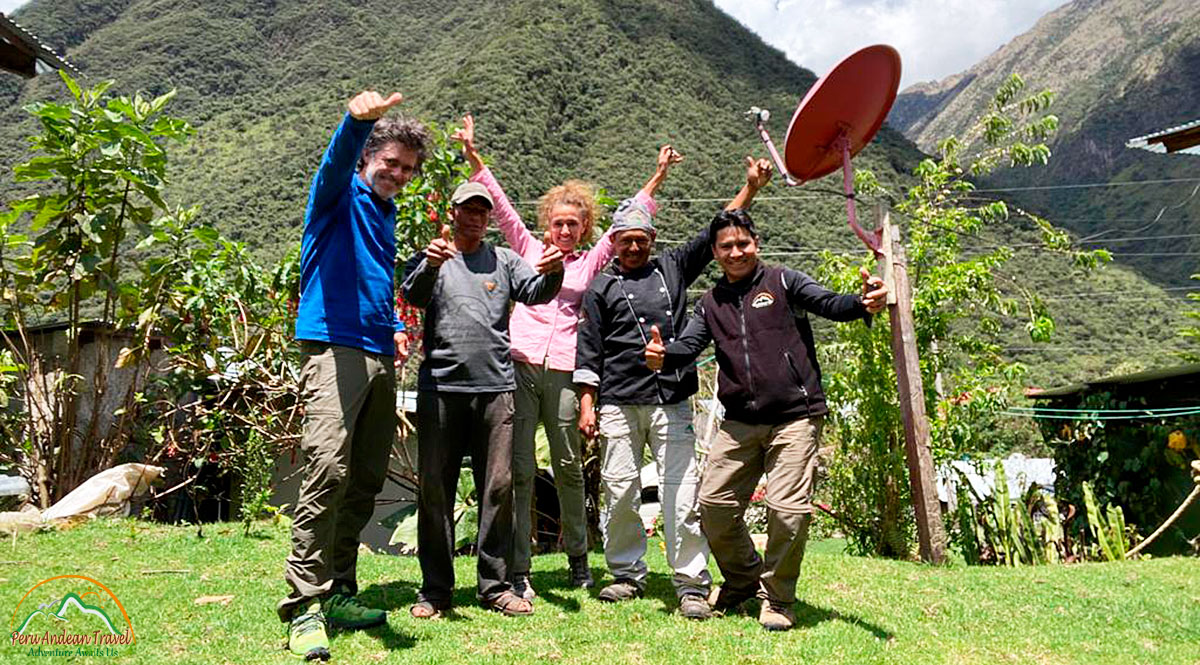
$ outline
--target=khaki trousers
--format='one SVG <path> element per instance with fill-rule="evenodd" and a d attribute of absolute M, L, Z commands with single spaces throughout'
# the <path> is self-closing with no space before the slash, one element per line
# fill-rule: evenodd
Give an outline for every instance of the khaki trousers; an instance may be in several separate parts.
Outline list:
<path fill-rule="evenodd" d="M 292 551 L 286 562 L 285 578 L 292 591 L 276 608 L 284 622 L 314 599 L 335 592 L 357 594 L 356 567 L 360 533 L 374 512 L 374 499 L 383 486 L 396 429 L 395 382 L 392 358 L 344 346 L 302 341 L 304 357 L 300 392 L 306 408 L 301 448 L 305 458 L 304 479 L 298 496 L 292 527 Z"/>
<path fill-rule="evenodd" d="M 811 503 L 823 415 L 773 426 L 749 424 L 728 420 L 723 423 L 713 443 L 702 479 L 699 498 L 701 519 L 712 552 L 729 588 L 748 591 L 757 589 L 758 596 L 772 602 L 789 605 L 795 601 L 796 585 L 805 548 L 813 507 Z M 744 519 L 744 513 L 763 473 L 767 475 L 766 498 L 768 512 L 768 540 L 764 560 L 755 549 Z"/>

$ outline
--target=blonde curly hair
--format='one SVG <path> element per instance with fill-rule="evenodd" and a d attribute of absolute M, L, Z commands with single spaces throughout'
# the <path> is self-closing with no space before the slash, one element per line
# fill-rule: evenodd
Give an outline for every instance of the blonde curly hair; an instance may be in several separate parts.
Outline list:
<path fill-rule="evenodd" d="M 582 228 L 579 244 L 585 244 L 591 242 L 596 219 L 602 211 L 595 201 L 594 191 L 589 184 L 580 180 L 569 180 L 552 188 L 539 199 L 537 214 L 539 228 L 544 231 L 549 229 L 550 214 L 554 207 L 561 205 L 569 205 L 577 208 L 581 215 Z"/>

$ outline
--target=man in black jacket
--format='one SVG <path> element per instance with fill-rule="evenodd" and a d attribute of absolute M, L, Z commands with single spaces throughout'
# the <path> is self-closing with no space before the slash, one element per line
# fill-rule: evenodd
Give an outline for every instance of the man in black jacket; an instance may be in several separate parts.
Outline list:
<path fill-rule="evenodd" d="M 580 428 L 588 438 L 599 432 L 602 445 L 601 473 L 605 503 L 602 524 L 606 559 L 615 580 L 598 595 L 601 601 L 616 602 L 642 596 L 648 570 L 643 559 L 647 540 L 639 514 L 641 460 L 648 445 L 657 461 L 667 557 L 683 617 L 705 620 L 711 613 L 705 598 L 712 583 L 707 567 L 708 549 L 700 528 L 695 499 L 699 479 L 691 411 L 687 400 L 698 388 L 695 366 L 685 362 L 671 372 L 657 373 L 647 368 L 642 356 L 652 328 L 664 330 L 672 337 L 686 322 L 687 291 L 713 257 L 707 229 L 687 243 L 651 259 L 655 234 L 650 214 L 635 203 L 619 210 L 614 216 L 614 267 L 596 277 L 582 299 L 574 381 L 581 386 Z M 769 161 L 747 159 L 747 182 L 729 207 L 745 207 L 770 177 Z"/>
<path fill-rule="evenodd" d="M 752 219 L 741 209 L 719 213 L 709 227 L 714 254 L 725 275 L 713 288 L 702 296 L 684 332 L 664 345 L 657 329 L 645 349 L 646 366 L 666 372 L 689 365 L 713 341 L 720 374 L 718 396 L 727 414 L 711 447 L 699 497 L 702 525 L 725 581 L 712 606 L 719 611 L 732 608 L 756 595 L 762 599 L 760 622 L 767 630 L 787 630 L 794 625 L 795 590 L 813 508 L 811 501 L 823 416 L 828 412 L 822 388 L 812 332 L 806 315 L 808 311 L 838 322 L 866 318 L 886 306 L 887 287 L 862 269 L 862 295 L 838 295 L 824 288 L 803 273 L 779 266 L 767 266 L 758 260 L 758 239 Z M 764 471 L 767 477 L 768 539 L 764 560 L 756 551 L 742 516 Z"/>

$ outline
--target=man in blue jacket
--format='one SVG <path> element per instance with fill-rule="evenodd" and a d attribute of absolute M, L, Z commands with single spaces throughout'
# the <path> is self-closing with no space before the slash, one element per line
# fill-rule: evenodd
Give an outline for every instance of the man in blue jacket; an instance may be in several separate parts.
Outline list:
<path fill-rule="evenodd" d="M 385 623 L 385 612 L 362 605 L 357 599 L 356 564 L 360 532 L 374 511 L 374 498 L 383 487 L 396 426 L 394 365 L 407 355 L 407 338 L 394 312 L 395 206 L 392 200 L 420 167 L 426 153 L 427 131 L 414 120 L 383 117 L 403 97 L 397 92 L 386 98 L 367 90 L 350 100 L 348 113 L 334 133 L 311 187 L 302 242 L 299 309 L 295 332 L 304 356 L 301 383 L 306 414 L 301 447 L 307 460 L 292 527 L 292 551 L 287 559 L 285 577 L 292 591 L 278 606 L 279 617 L 290 624 L 288 649 L 307 660 L 330 658 L 326 624 L 342 629 L 360 629 Z"/>
<path fill-rule="evenodd" d="M 664 345 L 660 332 L 654 328 L 645 349 L 645 363 L 651 370 L 669 372 L 691 364 L 699 353 L 713 341 L 719 374 L 718 397 L 725 409 L 725 418 L 711 447 L 699 491 L 701 521 L 713 555 L 726 581 L 712 604 L 714 610 L 728 610 L 757 595 L 762 600 L 759 621 L 768 630 L 788 630 L 794 625 L 795 591 L 813 508 L 811 501 L 821 429 L 827 409 L 808 311 L 838 322 L 864 319 L 884 308 L 888 291 L 881 280 L 861 269 L 862 293 L 841 295 L 829 291 L 804 274 L 781 266 L 768 266 L 758 260 L 758 237 L 752 220 L 744 210 L 727 210 L 717 215 L 708 228 L 714 255 L 725 275 L 701 298 L 683 332 Z M 756 550 L 742 516 L 764 472 L 768 513 L 768 539 L 764 559 Z"/>

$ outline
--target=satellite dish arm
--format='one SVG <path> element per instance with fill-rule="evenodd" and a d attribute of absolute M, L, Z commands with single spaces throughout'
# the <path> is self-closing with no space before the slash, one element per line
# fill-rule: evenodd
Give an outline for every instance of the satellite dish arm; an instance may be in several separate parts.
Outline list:
<path fill-rule="evenodd" d="M 846 202 L 849 225 L 855 233 L 877 257 L 882 256 L 882 228 L 876 229 L 873 233 L 869 233 L 859 224 L 857 220 L 853 170 L 851 165 L 850 146 L 850 141 L 844 130 L 835 143 L 835 148 L 841 152 L 843 168 L 843 185 Z"/>
<path fill-rule="evenodd" d="M 746 112 L 747 117 L 752 118 L 759 133 L 761 139 L 766 146 L 777 171 L 783 178 L 786 186 L 798 186 L 803 183 L 796 180 L 791 176 L 765 128 L 765 123 L 769 120 L 770 114 L 768 110 L 757 107 L 752 107 Z"/>

